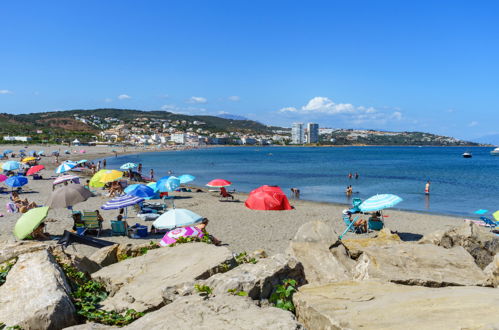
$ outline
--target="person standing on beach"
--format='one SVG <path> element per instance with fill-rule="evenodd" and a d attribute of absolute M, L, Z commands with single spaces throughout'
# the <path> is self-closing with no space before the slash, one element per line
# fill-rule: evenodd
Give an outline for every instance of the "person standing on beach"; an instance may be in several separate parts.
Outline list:
<path fill-rule="evenodd" d="M 100 170 L 101 166 L 101 161 L 98 161 L 97 168 L 96 167 L 97 172 Z"/>
<path fill-rule="evenodd" d="M 430 194 L 430 181 L 428 180 L 425 186 L 425 194 L 428 195 Z"/>
<path fill-rule="evenodd" d="M 153 180 L 154 176 L 154 171 L 152 168 L 150 171 L 150 179 Z"/>
<path fill-rule="evenodd" d="M 103 161 L 103 167 L 105 170 L 107 162 L 105 158 Z"/>
<path fill-rule="evenodd" d="M 139 163 L 138 168 L 137 170 L 139 174 L 142 174 L 142 163 Z"/>

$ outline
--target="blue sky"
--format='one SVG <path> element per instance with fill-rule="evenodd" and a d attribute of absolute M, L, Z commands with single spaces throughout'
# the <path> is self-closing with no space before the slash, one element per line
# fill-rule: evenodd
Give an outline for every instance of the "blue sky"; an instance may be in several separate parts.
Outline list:
<path fill-rule="evenodd" d="M 108 1 L 4 1 L 0 8 L 0 112 L 20 113 L 70 109 L 108 107 L 153 110 L 159 109 L 190 114 L 238 114 L 270 124 L 289 126 L 294 121 L 316 121 L 322 126 L 349 128 L 373 128 L 391 130 L 419 130 L 467 138 L 499 133 L 496 123 L 499 116 L 499 1 L 257 1 Z"/>

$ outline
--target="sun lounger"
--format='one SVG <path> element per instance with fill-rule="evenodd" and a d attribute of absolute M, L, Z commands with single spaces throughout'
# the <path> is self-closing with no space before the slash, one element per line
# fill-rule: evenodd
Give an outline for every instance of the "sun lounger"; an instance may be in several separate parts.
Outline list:
<path fill-rule="evenodd" d="M 74 242 L 87 245 L 98 248 L 100 248 L 112 245 L 116 243 L 90 237 L 86 237 L 74 234 L 70 232 L 65 230 L 61 238 L 57 243 L 63 245 L 61 246 L 67 247 Z"/>
<path fill-rule="evenodd" d="M 486 217 L 481 216 L 480 219 L 481 220 L 485 223 L 487 227 L 492 228 L 492 229 L 497 227 L 499 226 L 499 222 L 497 222 Z"/>
<path fill-rule="evenodd" d="M 97 236 L 98 238 L 102 229 L 102 225 L 100 221 L 98 220 L 97 213 L 94 211 L 83 211 L 82 214 L 82 221 L 84 225 L 85 229 L 84 233 L 85 233 L 90 230 L 91 231 L 97 231 Z"/>

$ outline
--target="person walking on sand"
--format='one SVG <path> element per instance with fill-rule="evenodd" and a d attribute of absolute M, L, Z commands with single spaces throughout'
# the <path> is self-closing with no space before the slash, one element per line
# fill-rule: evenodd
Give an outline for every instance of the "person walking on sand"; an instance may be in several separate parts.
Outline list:
<path fill-rule="evenodd" d="M 428 195 L 430 194 L 430 181 L 428 180 L 425 186 L 425 194 Z"/>
<path fill-rule="evenodd" d="M 152 181 L 154 177 L 154 171 L 152 168 L 150 171 L 150 180 Z"/>

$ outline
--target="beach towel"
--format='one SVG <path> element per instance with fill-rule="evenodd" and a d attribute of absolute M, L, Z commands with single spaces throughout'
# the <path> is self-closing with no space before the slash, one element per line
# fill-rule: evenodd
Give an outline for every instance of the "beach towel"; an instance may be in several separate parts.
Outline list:
<path fill-rule="evenodd" d="M 15 203 L 11 202 L 7 202 L 6 207 L 7 212 L 10 213 L 16 213 L 18 212 L 17 205 L 16 207 Z"/>
<path fill-rule="evenodd" d="M 195 227 L 191 226 L 186 226 L 188 227 L 183 227 L 174 229 L 166 233 L 162 239 L 159 244 L 162 246 L 168 246 L 176 242 L 178 238 L 183 237 L 197 237 L 201 238 L 205 235 L 204 234 L 201 230 Z"/>

